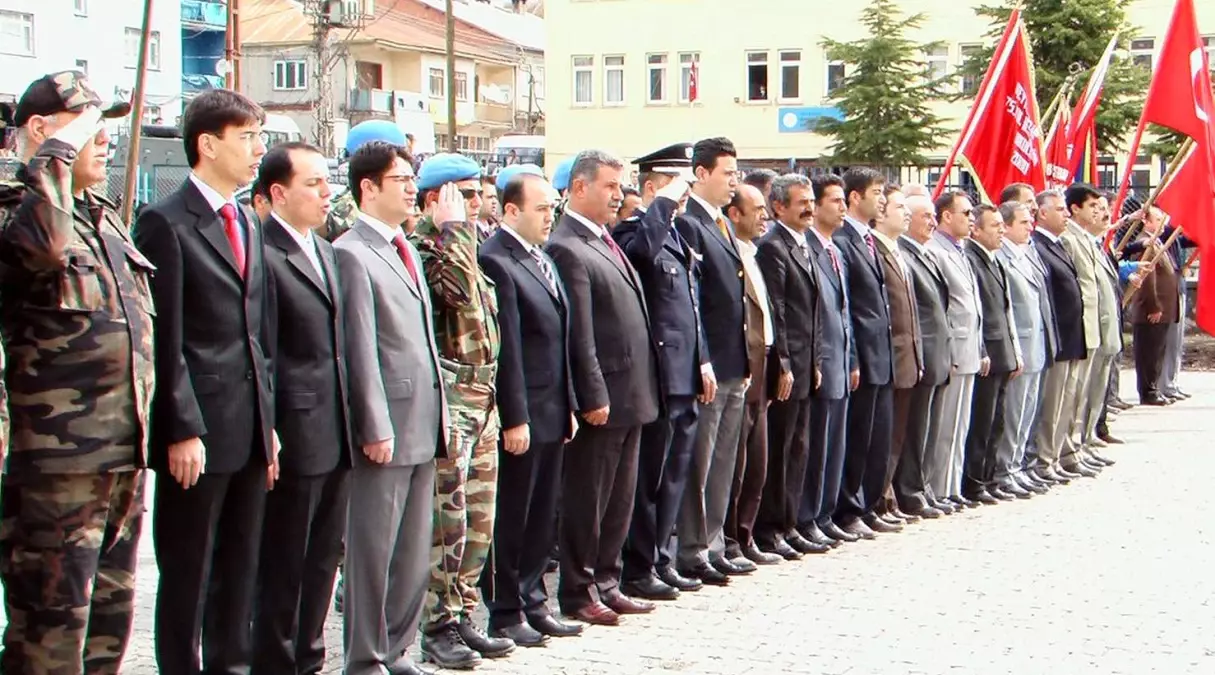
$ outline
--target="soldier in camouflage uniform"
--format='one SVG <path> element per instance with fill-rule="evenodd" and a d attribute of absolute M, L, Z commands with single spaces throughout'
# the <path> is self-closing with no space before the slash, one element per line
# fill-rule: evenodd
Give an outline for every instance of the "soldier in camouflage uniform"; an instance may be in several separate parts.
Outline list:
<path fill-rule="evenodd" d="M 422 656 L 446 668 L 472 668 L 483 657 L 503 657 L 516 647 L 510 639 L 488 637 L 470 618 L 479 603 L 478 583 L 490 552 L 496 504 L 499 419 L 495 404 L 495 388 L 499 343 L 495 286 L 477 264 L 477 232 L 474 220 L 480 206 L 480 166 L 465 156 L 443 153 L 424 161 L 418 179 L 419 201 L 426 209 L 411 240 L 419 250 L 434 302 L 434 327 L 447 394 L 452 436 L 447 457 L 436 458 L 436 494 L 431 580 L 426 597 Z"/>
<path fill-rule="evenodd" d="M 9 421 L 7 387 L 4 380 L 5 360 L 2 342 L 0 345 L 0 468 L 2 468 L 8 451 Z M 0 180 L 0 228 L 5 223 L 20 204 L 24 193 L 24 185 L 16 180 Z M 0 131 L 3 135 L 5 147 L 11 143 L 15 129 L 13 125 L 13 109 L 9 103 L 0 103 Z M 23 162 L 29 158 L 22 158 Z M 4 274 L 0 269 L 0 275 Z"/>
<path fill-rule="evenodd" d="M 12 675 L 117 674 L 132 626 L 138 539 L 141 531 L 150 403 L 154 388 L 152 302 L 149 281 L 153 268 L 134 246 L 114 204 L 88 188 L 104 182 L 108 137 L 100 119 L 127 115 L 130 106 L 120 104 L 101 111 L 99 98 L 79 71 L 67 71 L 40 78 L 24 94 L 14 114 L 25 154 L 38 147 L 21 172 L 26 194 L 0 234 L 0 261 L 3 265 L 3 333 L 10 369 L 11 451 L 0 491 L 0 568 L 8 620 L 0 671 Z"/>

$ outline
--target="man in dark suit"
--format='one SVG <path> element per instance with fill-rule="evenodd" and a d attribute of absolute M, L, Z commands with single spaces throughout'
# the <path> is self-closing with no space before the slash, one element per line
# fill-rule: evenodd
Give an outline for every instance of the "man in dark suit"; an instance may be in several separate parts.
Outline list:
<path fill-rule="evenodd" d="M 884 275 L 874 239 L 868 224 L 879 216 L 885 178 L 870 168 L 854 168 L 843 174 L 844 190 L 848 206 L 845 224 L 832 237 L 841 255 L 847 279 L 857 365 L 851 376 L 852 392 L 848 407 L 847 450 L 842 491 L 836 520 L 849 532 L 870 540 L 878 532 L 896 532 L 902 527 L 875 515 L 892 445 L 893 406 L 891 322 Z"/>
<path fill-rule="evenodd" d="M 1132 298 L 1129 309 L 1133 334 L 1133 345 L 1139 400 L 1142 405 L 1161 406 L 1169 404 L 1160 386 L 1160 375 L 1166 356 L 1166 344 L 1170 330 L 1182 318 L 1178 287 L 1181 282 L 1173 258 L 1167 251 L 1160 254 L 1164 243 L 1160 239 L 1162 221 L 1159 211 L 1144 220 L 1143 233 L 1137 242 L 1140 262 L 1156 262 L 1149 268 L 1140 267 L 1136 281 L 1139 286 Z"/>
<path fill-rule="evenodd" d="M 719 137 L 699 140 L 693 147 L 692 166 L 696 178 L 685 213 L 675 221 L 679 233 L 701 259 L 699 301 L 707 345 L 708 372 L 712 372 L 718 387 L 714 397 L 702 399 L 692 466 L 677 525 L 679 547 L 677 567 L 681 574 L 712 584 L 727 584 L 729 575 L 749 573 L 753 568 L 747 560 L 737 564 L 725 558 L 724 526 L 733 479 L 749 374 L 745 332 L 744 267 L 729 224 L 721 210 L 733 197 L 738 185 L 737 153 L 731 140 Z"/>
<path fill-rule="evenodd" d="M 774 350 L 777 363 L 774 401 L 768 411 L 769 439 L 769 469 L 754 536 L 761 550 L 793 560 L 805 553 L 823 553 L 830 549 L 828 545 L 808 541 L 796 530 L 802 509 L 810 453 L 811 397 L 821 379 L 819 333 L 820 281 L 811 259 L 812 252 L 807 241 L 814 212 L 812 187 L 807 177 L 789 173 L 773 180 L 771 198 L 776 224 L 759 240 L 757 258 L 773 308 Z M 821 476 L 821 469 L 810 469 L 809 475 Z"/>
<path fill-rule="evenodd" d="M 1004 220 L 992 205 L 982 204 L 976 207 L 971 236 L 963 246 L 975 274 L 982 315 L 982 336 L 988 361 L 975 382 L 971 411 L 971 421 L 966 440 L 963 494 L 967 499 L 989 504 L 1016 498 L 1014 494 L 1001 490 L 995 483 L 996 453 L 1001 437 L 1005 434 L 1004 397 L 1009 379 L 1020 375 L 1023 363 L 1020 346 L 1017 340 L 1006 268 L 995 255 L 1001 248 L 1005 231 Z"/>
<path fill-rule="evenodd" d="M 798 528 L 803 537 L 814 545 L 835 547 L 846 541 L 855 542 L 858 537 L 841 529 L 834 520 L 844 473 L 849 376 L 856 366 L 847 282 L 841 254 L 831 237 L 843 226 L 847 209 L 843 182 L 838 176 L 826 174 L 816 177 L 813 183 L 815 203 L 813 223 L 807 234 L 810 256 L 818 273 L 819 285 L 817 362 L 821 380 L 813 390 L 810 414 L 809 470 L 804 475 L 804 495 L 800 505 Z"/>
<path fill-rule="evenodd" d="M 655 319 L 650 324 L 657 347 L 660 385 L 664 403 L 663 414 L 642 429 L 636 500 L 628 539 L 624 550 L 623 589 L 628 595 L 655 600 L 673 600 L 679 592 L 699 589 L 701 581 L 680 576 L 674 569 L 672 538 L 690 468 L 697 423 L 697 394 L 703 403 L 712 400 L 716 387 L 704 342 L 697 294 L 695 257 L 673 224 L 680 201 L 686 199 L 691 171 L 691 143 L 670 146 L 638 160 L 644 205 L 613 229 L 612 235 L 627 255 L 641 279 L 648 307 Z"/>
<path fill-rule="evenodd" d="M 1067 229 L 1067 208 L 1062 194 L 1049 190 L 1037 195 L 1037 224 L 1031 236 L 1033 245 L 1042 260 L 1046 273 L 1046 285 L 1054 311 L 1050 318 L 1054 323 L 1052 329 L 1057 338 L 1053 364 L 1048 367 L 1042 384 L 1041 405 L 1038 428 L 1035 433 L 1038 456 L 1034 472 L 1039 479 L 1049 483 L 1066 483 L 1070 481 L 1056 472 L 1071 423 L 1070 411 L 1075 408 L 1076 388 L 1068 386 L 1068 382 L 1075 379 L 1075 370 L 1082 367 L 1087 354 L 1082 295 L 1074 261 L 1061 243 L 1061 237 Z"/>
<path fill-rule="evenodd" d="M 497 287 L 501 345 L 497 383 L 497 404 L 503 430 L 500 448 L 497 507 L 493 546 L 495 565 L 481 577 L 490 616 L 490 633 L 525 647 L 543 645 L 549 637 L 579 635 L 581 626 L 560 622 L 547 610 L 547 594 L 543 577 L 556 535 L 555 516 L 560 486 L 563 447 L 577 427 L 572 415 L 573 401 L 569 375 L 569 303 L 551 260 L 541 249 L 553 225 L 553 191 L 537 167 L 533 174 L 526 164 L 505 168 L 498 176 L 503 214 L 499 229 L 480 247 L 479 264 Z"/>
<path fill-rule="evenodd" d="M 940 415 L 932 414 L 939 406 L 949 379 L 952 366 L 951 342 L 948 312 L 950 294 L 947 279 L 925 245 L 931 241 L 936 225 L 935 205 L 927 196 L 911 196 L 906 201 L 910 216 L 907 233 L 899 238 L 898 243 L 911 274 L 920 332 L 923 371 L 919 381 L 913 389 L 909 409 L 904 452 L 896 471 L 895 495 L 902 512 L 927 518 L 936 518 L 953 512 L 953 506 L 945 501 L 946 495 L 935 495 L 928 480 L 930 462 L 945 460 L 935 458 L 936 436 L 941 432 Z"/>
<path fill-rule="evenodd" d="M 277 472 L 277 443 L 274 439 L 273 350 L 274 293 L 264 261 L 262 233 L 249 209 L 237 205 L 232 194 L 252 180 L 265 147 L 260 135 L 264 112 L 246 97 L 228 90 L 211 90 L 193 99 L 182 116 L 185 153 L 193 172 L 177 192 L 143 211 L 133 231 L 136 243 L 158 270 L 151 283 L 156 304 L 156 383 L 149 465 L 159 472 L 155 493 L 153 534 L 160 576 L 155 615 L 158 671 L 171 675 L 248 670 L 252 656 L 251 625 L 266 486 Z"/>
<path fill-rule="evenodd" d="M 419 254 L 406 239 L 400 223 L 413 211 L 418 191 L 409 154 L 399 146 L 376 140 L 362 145 L 349 160 L 350 189 L 360 214 L 354 226 L 334 243 L 344 303 L 352 433 L 354 446 L 346 537 L 344 631 L 345 672 L 351 675 L 417 675 L 422 672 L 406 654 L 417 635 L 431 570 L 431 541 L 434 516 L 436 457 L 448 454 L 450 427 L 433 326 L 431 302 Z M 464 197 L 452 186 L 444 186 L 433 212 L 440 222 L 465 222 Z"/>
<path fill-rule="evenodd" d="M 329 203 L 328 166 L 319 149 L 302 143 L 278 144 L 262 161 L 258 180 L 273 209 L 263 224 L 268 267 L 277 302 L 275 356 L 276 428 L 282 443 L 279 480 L 267 498 L 259 570 L 259 592 L 254 623 L 254 673 L 317 673 L 325 663 L 324 625 L 342 551 L 348 498 L 351 443 L 347 413 L 348 403 L 344 326 L 336 260 L 331 245 L 313 232 L 325 224 Z"/>
<path fill-rule="evenodd" d="M 547 245 L 568 294 L 571 317 L 570 359 L 577 410 L 585 422 L 567 448 L 562 488 L 559 601 L 562 612 L 590 624 L 617 625 L 620 613 L 637 613 L 653 609 L 624 595 L 619 588 L 622 547 L 627 536 L 636 490 L 638 453 L 642 426 L 657 419 L 660 411 L 657 356 L 650 330 L 650 319 L 639 275 L 602 225 L 611 221 L 621 199 L 622 162 L 601 151 L 591 150 L 578 153 L 571 169 L 568 204 Z"/>

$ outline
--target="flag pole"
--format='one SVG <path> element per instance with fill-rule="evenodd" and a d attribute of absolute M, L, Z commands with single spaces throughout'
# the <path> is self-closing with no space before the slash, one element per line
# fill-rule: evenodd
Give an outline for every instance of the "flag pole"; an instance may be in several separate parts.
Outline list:
<path fill-rule="evenodd" d="M 1168 184 L 1176 173 L 1194 145 L 1194 139 L 1187 137 L 1172 160 L 1158 185 L 1151 192 L 1147 200 L 1140 209 L 1139 215 L 1132 220 L 1126 233 L 1113 249 L 1115 255 L 1119 254 L 1129 242 L 1138 229 L 1150 209 L 1154 204 L 1159 195 Z M 1133 155 L 1130 161 L 1133 162 Z"/>
<path fill-rule="evenodd" d="M 1182 233 L 1182 227 L 1176 227 L 1170 236 L 1156 252 L 1149 262 L 1153 267 L 1168 250 Z M 1128 290 L 1124 297 L 1122 305 L 1123 309 L 1129 307 L 1131 301 L 1137 291 L 1139 290 L 1140 286 L 1131 286 Z"/>
<path fill-rule="evenodd" d="M 1189 257 L 1179 272 L 1179 276 L 1184 277 L 1185 274 L 1197 259 L 1201 250 L 1195 249 L 1193 253 Z"/>
<path fill-rule="evenodd" d="M 139 57 L 132 97 L 129 127 L 129 143 L 125 171 L 124 190 L 121 211 L 123 221 L 130 228 L 134 215 L 134 204 L 137 188 L 137 180 L 139 165 L 145 93 L 145 84 L 147 69 L 153 0 L 144 0 L 141 34 L 139 48 Z"/>
<path fill-rule="evenodd" d="M 1056 94 L 1041 117 L 1043 124 L 1041 128 L 1051 129 L 1053 125 L 1054 120 L 1049 124 L 1045 124 L 1046 120 L 1051 119 L 1052 113 L 1056 113 L 1056 109 L 1070 101 L 1070 96 L 1080 75 L 1087 71 L 1078 63 L 1073 63 L 1069 69 L 1069 74 L 1059 88 Z"/>

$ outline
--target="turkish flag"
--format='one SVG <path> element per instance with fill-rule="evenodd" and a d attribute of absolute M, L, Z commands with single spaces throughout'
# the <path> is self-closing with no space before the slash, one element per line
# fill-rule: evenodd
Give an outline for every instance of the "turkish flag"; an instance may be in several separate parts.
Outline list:
<path fill-rule="evenodd" d="M 1050 189 L 1064 189 L 1071 183 L 1071 158 L 1072 154 L 1071 129 L 1072 124 L 1071 113 L 1065 102 L 1060 107 L 1059 112 L 1056 116 L 1048 133 L 1045 150 L 1046 164 L 1046 187 Z"/>
<path fill-rule="evenodd" d="M 689 80 L 689 102 L 696 102 L 698 99 L 698 64 L 696 60 L 693 60 L 690 67 Z"/>
<path fill-rule="evenodd" d="M 1130 156 L 1136 157 L 1144 129 L 1148 123 L 1158 124 L 1189 136 L 1194 142 L 1194 147 L 1155 201 L 1197 244 L 1204 260 L 1210 260 L 1215 246 L 1215 105 L 1213 101 L 1209 66 L 1195 16 L 1193 0 L 1177 1 L 1153 76 L 1138 130 L 1132 144 Z M 1199 327 L 1215 335 L 1215 268 L 1203 275 L 1200 268 L 1196 314 Z M 1122 203 L 1128 187 L 1130 170 L 1129 165 L 1120 187 L 1118 203 Z"/>
<path fill-rule="evenodd" d="M 1028 40 L 1019 9 L 1014 9 L 979 90 L 979 95 L 971 109 L 958 142 L 953 149 L 934 194 L 934 199 L 942 192 L 956 159 L 960 157 L 968 164 L 985 200 L 990 202 L 989 195 L 998 195 L 1008 184 L 1027 183 L 1037 191 L 1044 189 L 1046 183 L 1045 160 L 1034 86 L 1032 64 Z"/>

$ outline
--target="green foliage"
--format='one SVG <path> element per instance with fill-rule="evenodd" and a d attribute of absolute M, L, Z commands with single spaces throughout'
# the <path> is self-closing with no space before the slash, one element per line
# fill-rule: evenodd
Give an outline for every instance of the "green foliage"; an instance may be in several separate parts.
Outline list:
<path fill-rule="evenodd" d="M 1133 0 L 1021 0 L 1022 12 L 1030 42 L 1035 67 L 1036 93 L 1039 109 L 1043 114 L 1067 77 L 1073 63 L 1089 69 L 1098 63 L 1110 39 L 1118 31 L 1120 49 L 1125 49 L 1137 32 L 1127 19 L 1127 11 Z M 1106 76 L 1103 97 L 1097 115 L 1098 151 L 1108 153 L 1124 148 L 1129 136 L 1137 126 L 1150 76 L 1148 68 L 1133 64 L 1130 59 L 1116 51 Z M 991 18 L 992 26 L 989 32 L 992 42 L 969 56 L 960 70 L 965 75 L 981 80 L 991 59 L 995 44 L 1006 25 L 1014 4 L 1013 0 L 1006 0 L 998 5 L 986 5 L 975 8 L 978 15 Z M 1088 76 L 1083 74 L 1073 90 L 1071 105 L 1082 95 Z M 1046 129 L 1050 120 L 1041 120 L 1042 128 Z"/>
<path fill-rule="evenodd" d="M 932 112 L 931 102 L 946 99 L 945 86 L 953 77 L 932 79 L 923 56 L 940 43 L 918 43 L 906 38 L 906 31 L 919 28 L 924 19 L 922 13 L 904 17 L 893 0 L 872 0 L 860 17 L 868 32 L 868 37 L 852 42 L 822 41 L 829 58 L 848 63 L 849 71 L 842 83 L 827 99 L 843 112 L 844 120 L 821 119 L 815 130 L 834 139 L 831 161 L 837 164 L 865 164 L 878 166 L 925 165 L 924 153 L 936 149 L 951 132 L 942 126 L 943 120 Z"/>

